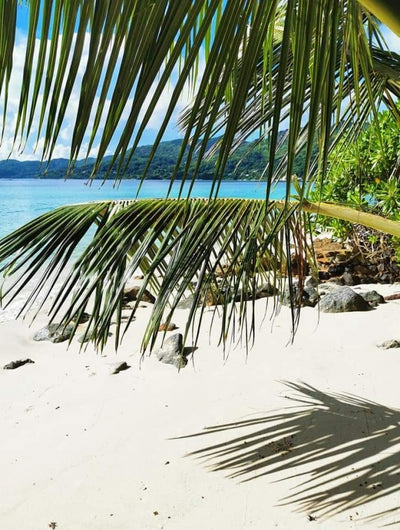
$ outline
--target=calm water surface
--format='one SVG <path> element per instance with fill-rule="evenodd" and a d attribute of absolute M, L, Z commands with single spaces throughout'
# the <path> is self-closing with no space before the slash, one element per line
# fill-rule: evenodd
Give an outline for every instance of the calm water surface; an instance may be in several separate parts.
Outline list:
<path fill-rule="evenodd" d="M 135 198 L 139 184 L 137 180 L 122 181 L 119 187 L 114 187 L 112 182 L 107 182 L 102 186 L 94 181 L 91 185 L 86 185 L 84 180 L 70 180 L 8 179 L 0 179 L 0 213 L 1 217 L 0 232 L 0 238 L 34 218 L 56 207 L 67 204 L 108 199 Z M 253 198 L 263 198 L 265 194 L 265 183 L 252 181 L 250 182 L 224 181 L 221 186 L 219 196 L 224 197 Z M 169 185 L 169 181 L 153 181 L 149 180 L 143 184 L 139 198 L 160 198 L 165 197 Z M 192 196 L 197 197 L 209 197 L 211 182 L 196 182 Z M 285 195 L 285 183 L 278 183 L 273 191 L 272 198 L 279 199 Z M 172 196 L 177 196 L 180 184 L 176 183 L 173 189 Z"/>

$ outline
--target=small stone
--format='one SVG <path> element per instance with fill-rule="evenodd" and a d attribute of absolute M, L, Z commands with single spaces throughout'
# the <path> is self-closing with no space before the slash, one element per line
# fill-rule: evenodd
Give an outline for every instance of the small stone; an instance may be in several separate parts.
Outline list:
<path fill-rule="evenodd" d="M 318 280 L 319 279 L 314 276 L 311 276 L 306 280 L 305 285 L 306 287 L 310 287 L 317 288 L 319 284 Z"/>
<path fill-rule="evenodd" d="M 177 327 L 176 324 L 171 322 L 172 323 L 162 323 L 159 328 L 159 332 L 166 331 L 172 331 L 176 329 L 178 329 L 178 325 Z"/>
<path fill-rule="evenodd" d="M 385 301 L 384 297 L 374 290 L 359 294 L 372 306 L 370 307 L 376 307 L 380 304 L 385 303 Z"/>
<path fill-rule="evenodd" d="M 308 299 L 306 305 L 313 307 L 318 303 L 319 299 L 319 294 L 316 288 L 315 288 L 310 285 L 305 285 L 304 290 L 304 291 L 308 297 Z"/>
<path fill-rule="evenodd" d="M 90 318 L 90 314 L 86 313 L 88 312 L 84 312 L 77 318 L 72 319 L 76 322 L 78 322 L 78 324 L 80 324 L 88 322 Z"/>
<path fill-rule="evenodd" d="M 159 361 L 160 361 L 166 364 L 170 364 L 174 365 L 179 368 L 186 366 L 187 360 L 183 352 L 183 337 L 181 333 L 176 333 L 165 340 L 163 344 L 155 353 Z"/>
<path fill-rule="evenodd" d="M 281 296 L 281 304 L 289 307 L 292 305 L 295 307 L 303 307 L 308 306 L 313 307 L 317 304 L 319 297 L 317 291 L 312 287 L 304 287 L 300 290 L 300 286 L 295 282 L 292 287 L 292 292 L 287 284 Z"/>
<path fill-rule="evenodd" d="M 118 374 L 120 372 L 126 370 L 130 368 L 130 367 L 125 361 L 123 362 L 117 363 L 113 368 L 111 374 L 112 375 Z"/>
<path fill-rule="evenodd" d="M 391 295 L 388 295 L 385 297 L 384 298 L 385 301 L 398 300 L 400 299 L 400 293 L 395 293 Z"/>
<path fill-rule="evenodd" d="M 125 290 L 124 291 L 124 301 L 127 302 L 136 301 L 140 292 L 142 288 L 142 287 L 138 286 L 134 286 Z M 145 288 L 141 295 L 140 299 L 142 302 L 155 303 L 155 296 L 146 289 Z"/>
<path fill-rule="evenodd" d="M 400 341 L 399 341 L 395 339 L 389 339 L 378 345 L 379 348 L 384 349 L 400 348 Z"/>
<path fill-rule="evenodd" d="M 43 341 L 47 340 L 56 343 L 62 342 L 70 339 L 74 330 L 74 324 L 69 324 L 66 326 L 60 326 L 60 324 L 54 323 L 46 326 L 35 333 L 33 340 L 38 341 Z"/>
<path fill-rule="evenodd" d="M 3 369 L 8 370 L 12 370 L 20 367 L 31 362 L 33 365 L 34 361 L 28 358 L 26 359 L 13 361 L 3 366 Z"/>
<path fill-rule="evenodd" d="M 189 309 L 193 306 L 194 302 L 194 295 L 191 294 L 183 298 L 178 302 L 177 307 L 177 308 L 182 309 Z"/>

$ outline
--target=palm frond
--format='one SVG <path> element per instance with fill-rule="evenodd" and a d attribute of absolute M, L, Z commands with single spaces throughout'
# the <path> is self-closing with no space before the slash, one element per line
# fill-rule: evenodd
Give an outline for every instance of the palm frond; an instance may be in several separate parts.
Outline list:
<path fill-rule="evenodd" d="M 26 55 L 15 134 L 16 145 L 24 146 L 38 115 L 38 137 L 44 136 L 43 157 L 51 159 L 80 69 L 84 71 L 70 153 L 72 165 L 82 151 L 82 145 L 99 148 L 94 172 L 118 133 L 112 164 L 119 169 L 121 177 L 151 118 L 161 95 L 174 77 L 170 102 L 162 118 L 159 132 L 149 157 L 150 162 L 183 93 L 191 88 L 194 99 L 189 117 L 185 120 L 185 136 L 173 179 L 182 165 L 184 179 L 197 177 L 190 163 L 196 149 L 198 153 L 198 166 L 216 132 L 222 132 L 212 194 L 216 195 L 230 152 L 241 141 L 260 129 L 269 139 L 269 163 L 266 169 L 267 195 L 274 175 L 274 161 L 278 147 L 278 133 L 282 122 L 288 119 L 288 154 L 279 174 L 285 173 L 288 179 L 288 194 L 295 153 L 303 144 L 310 145 L 317 135 L 320 143 L 320 162 L 324 167 L 332 131 L 333 117 L 336 111 L 336 125 L 350 122 L 340 112 L 348 98 L 352 97 L 351 114 L 361 124 L 376 110 L 382 100 L 390 105 L 390 96 L 398 93 L 398 86 L 376 80 L 371 43 L 380 31 L 376 19 L 370 15 L 393 11 L 393 1 L 321 0 L 274 0 L 268 3 L 251 0 L 183 0 L 179 2 L 138 0 L 96 0 L 90 1 L 30 0 Z M 3 59 L 0 78 L 0 92 L 7 107 L 8 85 L 13 64 L 12 52 L 15 36 L 17 1 L 2 2 L 3 15 L 0 19 L 0 54 Z M 379 52 L 386 53 L 383 41 L 378 39 Z M 199 62 L 205 56 L 204 72 L 199 72 Z M 305 169 L 309 168 L 311 153 L 307 151 Z M 186 148 L 189 152 L 185 162 L 181 162 Z"/>
<path fill-rule="evenodd" d="M 254 307 L 245 302 L 255 298 L 258 287 L 267 282 L 276 283 L 276 288 L 281 291 L 286 281 L 280 271 L 290 272 L 294 253 L 305 253 L 306 243 L 295 245 L 304 230 L 299 229 L 304 220 L 302 215 L 297 213 L 297 204 L 283 211 L 273 204 L 268 206 L 261 200 L 221 199 L 211 201 L 203 200 L 145 200 L 92 203 L 63 207 L 43 215 L 0 241 L 0 260 L 4 274 L 15 278 L 2 294 L 3 302 L 9 303 L 35 276 L 39 278 L 22 311 L 26 313 L 40 293 L 42 307 L 51 289 L 65 274 L 70 256 L 91 225 L 98 227 L 92 240 L 68 273 L 48 311 L 52 319 L 62 314 L 62 325 L 77 321 L 84 311 L 90 312 L 87 334 L 100 349 L 104 346 L 113 322 L 117 321 L 115 337 L 118 342 L 124 330 L 121 321 L 124 299 L 124 287 L 139 269 L 144 275 L 143 285 L 126 326 L 131 324 L 144 290 L 150 288 L 156 299 L 143 341 L 143 347 L 153 346 L 161 322 L 170 320 L 180 300 L 191 293 L 192 302 L 185 332 L 186 340 L 193 326 L 194 338 L 197 333 L 196 326 L 208 304 L 214 304 L 223 315 L 220 338 L 223 343 L 228 341 L 229 333 L 235 321 L 247 342 L 254 334 Z M 68 300 L 68 309 L 62 309 Z"/>
<path fill-rule="evenodd" d="M 57 294 L 49 306 L 50 319 L 61 318 L 61 326 L 78 322 L 85 311 L 91 314 L 85 334 L 101 349 L 107 342 L 111 327 L 115 324 L 116 348 L 125 331 L 132 323 L 144 292 L 148 288 L 156 298 L 143 340 L 143 349 L 154 346 L 160 324 L 165 321 L 170 322 L 181 300 L 190 295 L 190 304 L 185 332 L 185 342 L 191 338 L 195 343 L 204 311 L 211 304 L 221 315 L 220 341 L 224 344 L 235 338 L 235 331 L 249 345 L 255 334 L 254 303 L 260 288 L 267 283 L 270 291 L 276 293 L 275 307 L 286 285 L 293 292 L 292 277 L 294 263 L 301 288 L 306 271 L 305 262 L 312 260 L 312 251 L 304 235 L 309 213 L 339 217 L 400 235 L 400 224 L 373 215 L 334 205 L 324 204 L 272 202 L 268 205 L 262 200 L 226 199 L 144 199 L 125 201 L 106 201 L 61 207 L 36 219 L 0 241 L 0 261 L 3 273 L 12 279 L 2 294 L 2 302 L 8 304 L 36 277 L 36 283 L 22 310 L 25 315 L 40 295 L 39 311 L 55 286 Z M 124 289 L 138 270 L 144 275 L 142 286 L 125 324 L 121 316 L 124 309 Z M 93 238 L 73 265 L 69 259 L 92 225 L 96 228 Z M 293 295 L 293 330 L 298 322 L 296 299 Z"/>

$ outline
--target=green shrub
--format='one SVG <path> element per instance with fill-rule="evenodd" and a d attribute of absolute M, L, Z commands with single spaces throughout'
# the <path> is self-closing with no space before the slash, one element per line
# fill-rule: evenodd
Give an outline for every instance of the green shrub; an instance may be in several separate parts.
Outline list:
<path fill-rule="evenodd" d="M 340 141 L 330 156 L 328 172 L 324 179 L 319 178 L 314 189 L 311 193 L 311 200 L 316 201 L 331 202 L 343 204 L 374 213 L 396 220 L 400 220 L 400 185 L 399 181 L 400 171 L 400 127 L 392 112 L 385 111 L 379 114 L 377 120 L 373 120 L 361 135 L 357 141 L 351 143 Z M 351 225 L 342 221 L 327 219 L 318 219 L 318 223 L 322 228 L 332 230 L 335 236 L 344 238 L 351 229 Z"/>

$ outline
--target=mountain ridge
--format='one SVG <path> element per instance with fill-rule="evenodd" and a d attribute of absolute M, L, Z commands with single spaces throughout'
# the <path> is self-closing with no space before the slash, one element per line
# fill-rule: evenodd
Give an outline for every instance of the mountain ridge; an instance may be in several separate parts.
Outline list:
<path fill-rule="evenodd" d="M 58 158 L 49 162 L 31 161 L 22 161 L 10 159 L 0 161 L 0 178 L 17 179 L 31 178 L 46 179 L 88 179 L 91 174 L 95 159 L 91 158 L 77 161 L 72 172 L 68 176 L 68 159 Z M 260 176 L 267 165 L 268 149 L 267 141 L 263 141 L 254 149 L 251 142 L 244 142 L 229 158 L 224 174 L 224 179 L 235 180 L 259 180 Z M 147 179 L 160 180 L 168 180 L 173 173 L 181 145 L 182 140 L 176 139 L 160 143 L 147 174 Z M 143 173 L 152 147 L 151 144 L 137 147 L 135 154 L 129 162 L 126 170 L 123 174 L 123 179 L 139 179 Z M 198 180 L 212 180 L 214 172 L 216 155 L 202 162 L 197 176 Z M 103 160 L 95 177 L 97 179 L 104 179 L 108 171 L 112 156 L 107 156 Z M 300 178 L 302 175 L 302 159 L 301 154 L 297 157 L 294 171 Z M 285 152 L 285 143 L 283 143 L 274 164 L 278 164 Z M 280 131 L 280 138 L 284 137 L 286 131 Z M 177 176 L 178 180 L 182 175 L 182 170 L 179 170 Z M 114 169 L 110 173 L 111 178 L 116 175 Z M 193 160 L 191 166 L 192 170 L 197 159 Z M 185 155 L 183 163 L 187 160 Z"/>

